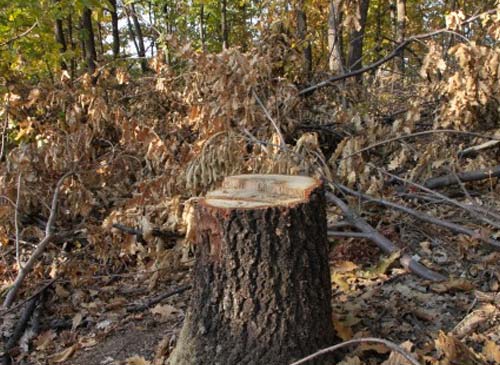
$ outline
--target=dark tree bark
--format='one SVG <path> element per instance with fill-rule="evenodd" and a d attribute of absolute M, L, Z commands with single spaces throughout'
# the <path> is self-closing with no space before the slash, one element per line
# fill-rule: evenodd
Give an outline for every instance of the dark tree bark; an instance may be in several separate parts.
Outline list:
<path fill-rule="evenodd" d="M 95 42 L 91 16 L 91 10 L 88 8 L 84 8 L 82 16 L 82 27 L 84 32 L 83 37 L 83 41 L 88 69 L 91 74 L 95 73 L 96 65 L 95 63 L 97 58 L 95 46 Z"/>
<path fill-rule="evenodd" d="M 147 70 L 148 66 L 147 67 L 146 52 L 144 42 L 144 36 L 143 38 L 142 28 L 138 19 L 138 18 L 134 4 L 132 4 L 131 7 L 131 15 L 135 30 L 135 34 L 137 38 L 138 54 L 138 55 L 141 59 L 141 69 L 143 73 Z"/>
<path fill-rule="evenodd" d="M 310 43 L 307 39 L 307 20 L 304 5 L 305 7 L 304 0 L 298 0 L 296 4 L 296 20 L 297 34 L 298 38 L 303 44 L 303 73 L 308 81 L 311 77 L 312 71 L 312 48 Z"/>
<path fill-rule="evenodd" d="M 110 0 L 110 4 L 112 5 L 112 8 L 110 9 L 112 29 L 113 44 L 112 47 L 113 56 L 114 58 L 118 58 L 120 53 L 120 37 L 118 23 L 118 11 L 117 4 L 116 0 Z"/>
<path fill-rule="evenodd" d="M 225 179 L 221 190 L 213 192 L 199 202 L 196 208 L 197 232 L 196 259 L 193 274 L 193 287 L 191 300 L 177 345 L 169 360 L 169 365 L 200 365 L 227 364 L 250 365 L 286 365 L 319 349 L 334 344 L 335 338 L 331 315 L 331 287 L 328 260 L 325 200 L 320 182 L 307 177 L 272 175 L 242 175 Z M 311 361 L 311 365 L 325 365 L 324 358 L 319 361 Z"/>
<path fill-rule="evenodd" d="M 221 34 L 222 48 L 226 50 L 229 46 L 229 33 L 227 17 L 227 0 L 221 0 Z"/>
<path fill-rule="evenodd" d="M 206 51 L 206 39 L 205 20 L 205 8 L 203 3 L 201 3 L 200 6 L 200 39 L 203 52 L 204 51 Z"/>
<path fill-rule="evenodd" d="M 64 34 L 63 26 L 63 22 L 60 18 L 56 19 L 55 28 L 55 33 L 56 41 L 60 44 L 61 62 L 60 61 L 62 70 L 67 70 L 67 65 L 62 56 L 67 50 L 67 46 Z"/>
<path fill-rule="evenodd" d="M 58 42 L 60 46 L 61 60 L 60 62 L 62 71 L 63 70 L 67 70 L 67 65 L 63 58 L 63 54 L 67 51 L 67 45 L 64 33 L 63 22 L 63 21 L 60 15 L 56 15 L 55 24 L 55 38 L 57 42 Z M 54 2 L 57 4 L 57 0 Z"/>
<path fill-rule="evenodd" d="M 73 55 L 71 57 L 71 63 L 70 61 L 71 69 L 71 76 L 72 80 L 75 76 L 76 72 L 76 62 L 74 54 L 76 47 L 75 40 L 74 42 L 73 35 L 73 25 L 72 16 L 73 15 L 69 14 L 67 19 L 68 25 L 68 38 L 71 49 L 73 51 Z"/>
<path fill-rule="evenodd" d="M 360 0 L 359 7 L 360 5 L 360 17 L 359 21 L 360 25 L 360 30 L 353 30 L 350 34 L 349 61 L 349 68 L 351 72 L 362 68 L 363 64 L 362 62 L 364 38 L 368 11 L 369 5 L 369 0 Z M 358 82 L 362 82 L 362 74 L 357 77 Z"/>

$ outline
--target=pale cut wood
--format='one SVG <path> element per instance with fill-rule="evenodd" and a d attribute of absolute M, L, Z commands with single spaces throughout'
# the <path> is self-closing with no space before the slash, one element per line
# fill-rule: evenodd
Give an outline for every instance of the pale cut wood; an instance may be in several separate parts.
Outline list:
<path fill-rule="evenodd" d="M 225 178 L 223 183 L 221 189 L 210 192 L 206 195 L 205 203 L 213 207 L 226 208 L 237 208 L 241 209 L 248 208 L 268 207 L 282 205 L 286 206 L 306 201 L 309 197 L 310 192 L 321 184 L 313 178 L 302 176 L 276 175 L 265 175 L 257 174 L 255 175 L 238 175 Z"/>

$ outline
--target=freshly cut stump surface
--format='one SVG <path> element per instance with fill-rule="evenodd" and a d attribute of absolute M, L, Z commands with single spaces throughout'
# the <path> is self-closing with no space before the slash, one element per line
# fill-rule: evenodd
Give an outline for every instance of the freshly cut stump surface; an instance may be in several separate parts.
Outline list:
<path fill-rule="evenodd" d="M 308 177 L 276 175 L 241 175 L 225 178 L 221 189 L 212 192 L 198 202 L 196 209 L 197 240 L 191 300 L 177 345 L 169 359 L 169 365 L 286 365 L 324 347 L 334 345 L 335 338 L 332 322 L 330 276 L 328 262 L 325 202 L 321 182 Z M 334 364 L 323 359 L 307 364 L 324 365 Z"/>

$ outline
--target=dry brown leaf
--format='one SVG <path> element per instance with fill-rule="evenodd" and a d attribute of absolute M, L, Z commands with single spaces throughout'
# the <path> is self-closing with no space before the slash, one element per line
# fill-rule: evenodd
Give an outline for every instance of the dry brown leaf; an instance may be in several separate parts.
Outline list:
<path fill-rule="evenodd" d="M 77 349 L 79 344 L 75 344 L 71 346 L 60 352 L 53 355 L 51 359 L 49 360 L 53 363 L 60 363 L 65 361 L 69 359 L 74 353 Z"/>
<path fill-rule="evenodd" d="M 144 357 L 135 355 L 137 356 L 133 356 L 126 359 L 126 364 L 129 365 L 151 365 L 151 362 L 145 359 Z"/>
<path fill-rule="evenodd" d="M 174 314 L 179 313 L 180 310 L 171 305 L 166 304 L 164 305 L 159 304 L 150 310 L 154 315 L 158 315 L 160 316 L 160 320 L 163 322 L 167 320 L 173 316 Z"/>
<path fill-rule="evenodd" d="M 52 342 L 57 336 L 57 335 L 54 330 L 49 330 L 42 333 L 36 338 L 34 342 L 37 350 L 42 351 L 46 350 L 52 343 Z"/>
<path fill-rule="evenodd" d="M 500 346 L 493 341 L 492 342 L 491 340 L 486 342 L 486 344 L 483 349 L 483 353 L 487 360 L 491 361 L 495 363 L 500 364 Z"/>

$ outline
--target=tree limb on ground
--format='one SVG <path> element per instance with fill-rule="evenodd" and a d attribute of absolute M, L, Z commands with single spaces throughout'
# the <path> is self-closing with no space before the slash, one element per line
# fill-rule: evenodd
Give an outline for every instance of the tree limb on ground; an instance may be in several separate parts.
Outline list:
<path fill-rule="evenodd" d="M 382 344 L 386 346 L 391 350 L 401 355 L 409 364 L 414 365 L 421 365 L 413 356 L 393 342 L 387 340 L 375 338 L 359 338 L 355 339 L 352 339 L 318 351 L 311 355 L 310 355 L 289 365 L 300 365 L 308 363 L 309 361 L 321 356 L 335 351 L 341 348 L 352 344 L 367 343 L 378 343 Z"/>
<path fill-rule="evenodd" d="M 341 184 L 335 184 L 339 190 L 351 195 L 391 208 L 398 210 L 415 217 L 420 220 L 446 228 L 453 232 L 466 235 L 480 240 L 497 250 L 500 250 L 500 241 L 488 237 L 484 237 L 478 233 L 472 230 L 457 224 L 440 219 L 421 212 L 416 211 L 410 208 L 382 199 L 378 199 L 357 191 L 355 191 Z"/>
<path fill-rule="evenodd" d="M 144 233 L 142 229 L 130 227 L 122 224 L 114 223 L 112 227 L 121 231 L 125 233 L 131 234 L 136 236 L 138 240 L 144 242 Z M 151 232 L 152 236 L 160 238 L 165 240 L 179 238 L 185 236 L 176 232 L 167 231 L 155 228 Z"/>
<path fill-rule="evenodd" d="M 464 149 L 458 153 L 458 157 L 463 158 L 476 156 L 479 151 L 490 149 L 495 147 L 499 145 L 500 141 L 496 140 L 492 140 L 494 141 L 489 141 L 481 144 L 479 145 L 469 147 Z"/>
<path fill-rule="evenodd" d="M 369 65 L 352 72 L 331 77 L 328 79 L 316 84 L 303 89 L 299 91 L 298 95 L 302 96 L 310 94 L 320 88 L 331 85 L 332 83 L 357 76 L 377 68 L 396 57 L 410 44 L 414 42 L 426 39 L 431 38 L 437 35 L 450 32 L 449 28 L 444 28 L 427 33 L 420 34 L 409 37 L 398 45 L 392 52 L 379 60 Z M 487 14 L 492 14 L 496 12 L 496 8 L 491 10 L 481 13 L 462 21 L 460 25 L 465 25 Z"/>
<path fill-rule="evenodd" d="M 191 289 L 192 287 L 191 285 L 187 285 L 177 289 L 160 295 L 146 301 L 147 302 L 128 306 L 126 310 L 128 311 L 126 312 L 138 312 L 143 311 L 160 302 L 165 299 L 177 294 L 180 294 L 186 291 Z"/>
<path fill-rule="evenodd" d="M 458 184 L 462 182 L 478 181 L 495 177 L 500 177 L 500 165 L 496 166 L 486 170 L 478 170 L 454 174 L 450 174 L 438 177 L 431 178 L 425 181 L 424 186 L 430 189 L 440 188 L 443 187 Z"/>
<path fill-rule="evenodd" d="M 422 185 L 409 180 L 398 176 L 389 172 L 382 168 L 378 167 L 371 163 L 367 163 L 370 167 L 396 180 L 401 182 L 415 187 L 421 190 L 431 194 L 439 198 L 448 203 L 458 207 L 462 209 L 470 214 L 475 218 L 500 230 L 500 215 L 494 212 L 482 207 L 478 206 L 470 206 L 462 203 L 454 199 L 452 199 L 434 190 L 428 188 Z M 492 220 L 492 218 L 496 220 Z"/>
<path fill-rule="evenodd" d="M 391 254 L 400 250 L 388 239 L 377 231 L 362 218 L 353 211 L 339 198 L 335 195 L 329 192 L 326 192 L 326 196 L 327 200 L 333 203 L 341 209 L 346 220 L 348 220 L 351 224 L 362 232 L 385 253 Z M 425 279 L 437 282 L 446 280 L 446 277 L 427 268 L 413 259 L 408 254 L 404 254 L 400 259 L 400 262 L 403 267 L 412 272 Z"/>
<path fill-rule="evenodd" d="M 20 268 L 16 278 L 12 286 L 6 296 L 3 306 L 4 308 L 8 308 L 12 305 L 19 290 L 26 276 L 32 269 L 38 259 L 43 253 L 48 244 L 51 242 L 54 237 L 53 231 L 53 227 L 57 214 L 57 206 L 60 189 L 65 179 L 75 173 L 71 171 L 62 176 L 57 183 L 55 189 L 52 201 L 50 212 L 45 231 L 45 236 L 40 242 L 31 256 L 22 268 Z"/>

